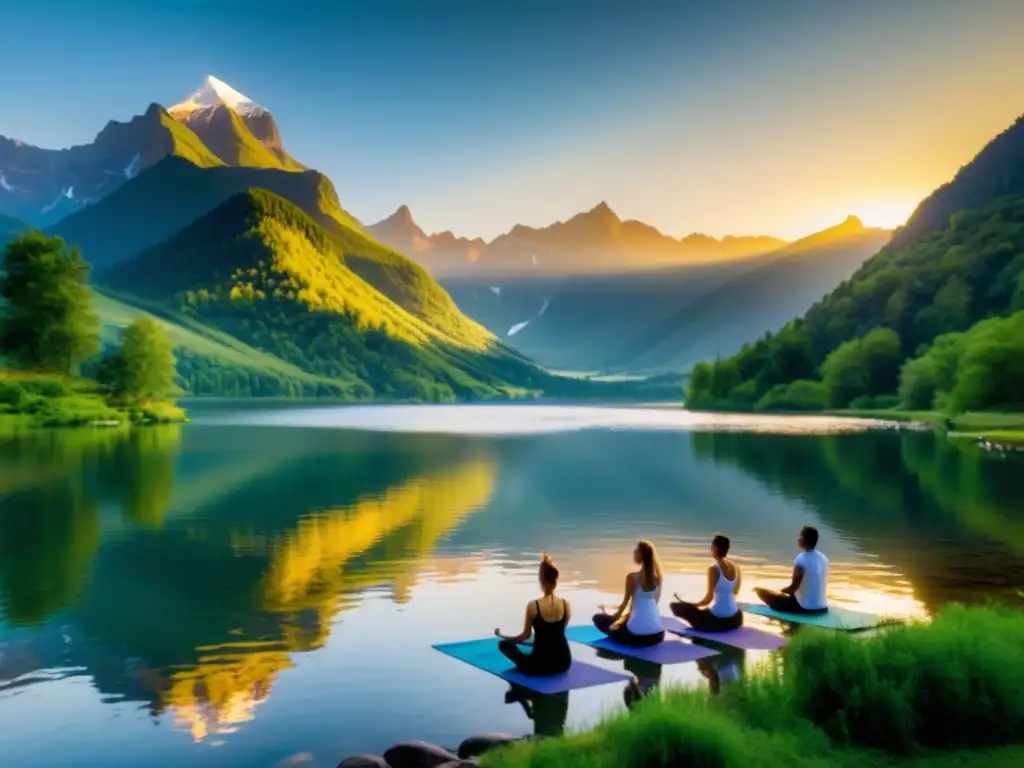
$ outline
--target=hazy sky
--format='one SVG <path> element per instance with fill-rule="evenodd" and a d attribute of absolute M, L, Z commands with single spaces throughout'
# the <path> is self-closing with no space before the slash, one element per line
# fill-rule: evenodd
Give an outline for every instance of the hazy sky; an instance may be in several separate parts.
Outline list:
<path fill-rule="evenodd" d="M 625 1 L 575 0 L 249 1 L 33 0 L 3 9 L 0 133 L 48 148 L 87 142 L 111 119 L 126 120 L 154 101 L 171 106 L 212 73 L 273 111 L 291 154 L 332 177 L 346 208 L 368 224 L 408 203 L 423 228 L 489 238 L 519 222 L 541 227 L 606 200 L 624 218 L 639 218 L 671 234 L 761 233 L 793 238 L 858 213 L 868 223 L 890 225 L 1024 111 L 1024 0 Z"/>

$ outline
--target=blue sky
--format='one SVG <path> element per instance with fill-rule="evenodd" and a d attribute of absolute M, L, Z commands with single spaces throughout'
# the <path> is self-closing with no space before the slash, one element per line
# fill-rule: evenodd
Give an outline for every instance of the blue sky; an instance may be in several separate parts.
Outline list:
<path fill-rule="evenodd" d="M 519 222 L 541 227 L 606 200 L 622 217 L 642 219 L 669 233 L 764 233 L 793 238 L 856 213 L 871 223 L 890 224 L 1024 111 L 1024 3 L 999 0 L 929 0 L 650 2 L 431 1 L 411 2 L 192 2 L 34 0 L 4 11 L 1 134 L 50 148 L 87 142 L 111 119 L 126 120 L 154 101 L 171 106 L 212 73 L 273 111 L 292 155 L 331 176 L 347 209 L 368 223 L 407 203 L 425 229 L 491 237 Z"/>

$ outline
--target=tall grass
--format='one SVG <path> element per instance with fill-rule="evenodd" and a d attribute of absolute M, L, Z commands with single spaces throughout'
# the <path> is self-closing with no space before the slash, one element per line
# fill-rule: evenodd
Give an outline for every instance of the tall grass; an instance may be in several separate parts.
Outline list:
<path fill-rule="evenodd" d="M 889 628 L 870 638 L 823 630 L 803 630 L 775 662 L 770 662 L 713 697 L 698 689 L 675 690 L 644 700 L 632 711 L 611 716 L 591 731 L 542 742 L 530 742 L 488 755 L 483 763 L 494 768 L 621 766 L 625 768 L 667 768 L 671 766 L 886 765 L 914 756 L 920 765 L 963 763 L 983 758 L 990 765 L 1012 764 L 1024 757 L 1024 613 L 1007 608 L 950 606 L 931 623 Z M 1010 748 L 992 752 L 969 751 L 996 747 Z"/>

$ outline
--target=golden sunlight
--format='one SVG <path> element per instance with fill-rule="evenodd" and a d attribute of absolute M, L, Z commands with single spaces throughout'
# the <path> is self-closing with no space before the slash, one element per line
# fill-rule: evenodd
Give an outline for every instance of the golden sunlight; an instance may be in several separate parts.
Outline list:
<path fill-rule="evenodd" d="M 914 211 L 921 198 L 917 197 L 906 197 L 880 200 L 855 207 L 856 213 L 866 227 L 878 227 L 888 229 L 893 229 L 903 225 Z"/>

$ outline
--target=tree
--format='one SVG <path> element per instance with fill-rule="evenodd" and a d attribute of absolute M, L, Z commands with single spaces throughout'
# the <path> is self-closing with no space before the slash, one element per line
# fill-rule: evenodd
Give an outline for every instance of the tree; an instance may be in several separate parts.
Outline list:
<path fill-rule="evenodd" d="M 867 393 L 867 373 L 864 366 L 861 341 L 855 340 L 842 343 L 828 356 L 822 365 L 822 372 L 829 405 L 833 407 L 846 407 L 854 399 Z"/>
<path fill-rule="evenodd" d="M 1024 408 L 1024 312 L 1019 312 L 1008 318 L 992 318 L 978 323 L 965 335 L 964 348 L 959 360 L 955 386 L 952 392 L 952 408 L 958 411 L 999 408 L 1017 410 Z"/>
<path fill-rule="evenodd" d="M 900 369 L 904 360 L 900 340 L 895 331 L 885 328 L 876 328 L 861 339 L 861 351 L 867 375 L 867 395 L 875 396 L 895 393 L 898 385 Z"/>
<path fill-rule="evenodd" d="M 0 279 L 0 294 L 6 301 L 0 329 L 0 349 L 17 363 L 26 367 L 68 375 L 77 372 L 79 366 L 99 349 L 99 320 L 93 308 L 93 296 L 88 284 L 89 266 L 82 258 L 77 247 L 68 247 L 61 238 L 47 236 L 38 231 L 21 235 L 5 247 L 3 259 L 4 274 Z"/>
<path fill-rule="evenodd" d="M 136 320 L 126 329 L 121 347 L 105 357 L 97 377 L 117 396 L 138 400 L 160 400 L 173 396 L 178 391 L 174 381 L 175 371 L 175 361 L 172 344 L 161 326 L 153 318 L 143 317 Z"/>

